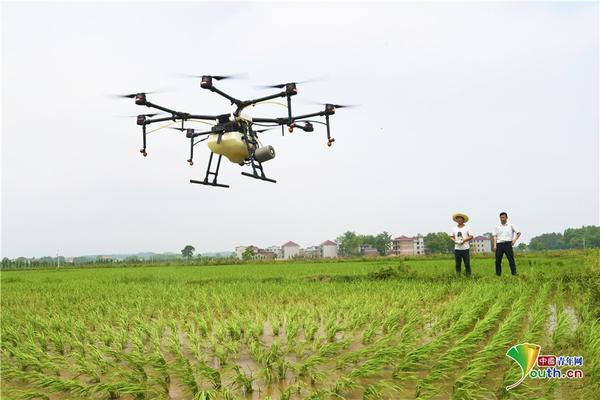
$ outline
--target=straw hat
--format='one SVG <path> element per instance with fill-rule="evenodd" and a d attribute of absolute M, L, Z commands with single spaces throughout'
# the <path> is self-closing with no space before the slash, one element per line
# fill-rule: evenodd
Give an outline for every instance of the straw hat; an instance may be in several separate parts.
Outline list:
<path fill-rule="evenodd" d="M 462 217 L 463 218 L 465 223 L 469 220 L 469 218 L 466 214 L 462 213 L 454 213 L 452 217 L 453 221 L 458 222 L 457 219 L 458 217 Z"/>

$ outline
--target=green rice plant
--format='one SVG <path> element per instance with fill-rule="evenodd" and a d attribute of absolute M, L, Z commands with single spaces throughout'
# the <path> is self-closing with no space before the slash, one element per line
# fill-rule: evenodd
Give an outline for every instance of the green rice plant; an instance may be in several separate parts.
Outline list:
<path fill-rule="evenodd" d="M 213 388 L 218 390 L 222 388 L 222 377 L 220 371 L 207 365 L 207 364 L 203 362 L 199 362 L 197 367 L 200 375 L 207 379 L 213 387 Z"/>
<path fill-rule="evenodd" d="M 306 400 L 325 400 L 330 394 L 330 392 L 326 390 L 322 389 L 319 389 L 309 394 L 305 399 Z"/>
<path fill-rule="evenodd" d="M 475 298 L 480 297 L 478 301 L 474 303 L 466 303 L 471 304 L 451 326 L 447 331 L 436 337 L 432 341 L 409 352 L 397 361 L 397 366 L 394 368 L 393 377 L 398 378 L 413 370 L 422 366 L 423 361 L 431 358 L 455 339 L 469 330 L 473 324 L 487 311 L 487 307 L 492 301 L 494 294 L 473 292 L 471 296 Z"/>
<path fill-rule="evenodd" d="M 308 316 L 305 320 L 303 325 L 305 334 L 305 339 L 308 341 L 313 342 L 319 329 L 319 325 L 318 321 L 317 321 L 312 318 L 308 318 Z"/>
<path fill-rule="evenodd" d="M 590 319 L 584 322 L 585 326 L 585 336 L 583 350 L 585 355 L 586 365 L 586 374 L 582 394 L 582 398 L 594 398 L 600 391 L 600 381 L 597 376 L 600 376 L 600 363 L 596 362 L 596 360 L 600 360 L 600 321 L 594 319 Z M 592 361 L 587 362 L 588 359 Z"/>
<path fill-rule="evenodd" d="M 539 290 L 532 308 L 529 314 L 530 320 L 527 328 L 520 339 L 512 341 L 514 343 L 522 343 L 526 342 L 539 343 L 541 338 L 545 336 L 545 332 L 549 314 L 548 300 L 551 292 L 551 284 L 545 284 Z M 517 381 L 520 377 L 520 368 L 508 368 L 503 376 L 501 385 L 496 392 L 496 396 L 502 398 L 506 397 L 515 398 L 534 398 L 535 394 L 529 390 L 529 386 L 527 381 L 523 382 L 517 390 L 505 391 L 507 386 Z"/>
<path fill-rule="evenodd" d="M 243 393 L 251 393 L 253 390 L 253 386 L 254 378 L 251 373 L 245 373 L 242 368 L 237 365 L 233 365 L 232 367 L 234 374 L 232 381 L 235 388 L 241 389 Z"/>
<path fill-rule="evenodd" d="M 362 338 L 362 343 L 365 345 L 372 343 L 374 335 L 375 335 L 377 329 L 377 325 L 376 322 L 372 322 L 363 333 Z"/>
<path fill-rule="evenodd" d="M 23 400 L 50 400 L 49 396 L 43 393 L 35 391 L 23 391 L 19 390 L 21 391 L 13 391 L 12 393 L 8 393 L 12 396 L 8 398 L 13 398 Z"/>
<path fill-rule="evenodd" d="M 562 304 L 556 304 L 557 311 L 556 318 L 556 325 L 552 334 L 552 345 L 554 349 L 565 349 L 568 345 L 570 337 L 570 332 L 569 321 L 566 313 Z"/>
<path fill-rule="evenodd" d="M 330 392 L 338 397 L 342 398 L 341 395 L 346 392 L 360 387 L 360 384 L 356 380 L 356 379 L 349 376 L 342 376 L 336 380 L 330 390 Z"/>
<path fill-rule="evenodd" d="M 263 335 L 264 328 L 262 320 L 260 318 L 256 317 L 255 319 L 249 321 L 248 324 L 248 333 L 249 335 L 252 339 L 257 340 Z"/>
<path fill-rule="evenodd" d="M 78 354 L 74 354 L 75 364 L 75 368 L 74 370 L 76 374 L 75 379 L 83 375 L 86 375 L 92 380 L 88 383 L 96 383 L 100 382 L 100 373 L 94 366 L 89 364 L 86 359 L 85 359 Z"/>
<path fill-rule="evenodd" d="M 273 336 L 279 336 L 281 328 L 281 320 L 277 318 L 275 318 L 270 321 L 270 322 L 272 329 Z"/>
<path fill-rule="evenodd" d="M 380 382 L 373 383 L 366 386 L 363 392 L 362 400 L 378 400 L 386 398 L 386 393 L 391 393 L 395 396 L 397 395 L 398 389 L 397 387 L 389 383 L 382 381 L 378 381 Z"/>
<path fill-rule="evenodd" d="M 194 400 L 213 400 L 217 399 L 218 392 L 214 390 L 200 390 L 194 394 L 193 399 Z"/>
<path fill-rule="evenodd" d="M 201 268 L 175 265 L 154 267 L 73 269 L 62 271 L 2 271 L 0 360 L 2 365 L 1 398 L 19 398 L 26 393 L 58 398 L 83 398 L 163 399 L 183 390 L 183 397 L 262 398 L 268 385 L 284 398 L 410 398 L 419 375 L 430 369 L 429 387 L 424 387 L 420 397 L 447 397 L 455 380 L 453 398 L 593 398 L 598 390 L 594 379 L 598 356 L 597 320 L 600 316 L 600 290 L 594 292 L 594 277 L 600 269 L 597 252 L 587 259 L 579 253 L 539 254 L 519 254 L 523 276 L 518 280 L 493 276 L 493 259 L 475 256 L 477 276 L 469 281 L 448 276 L 453 267 L 451 259 L 422 257 L 405 261 L 411 274 L 394 273 L 391 279 L 374 279 L 390 260 L 354 262 L 206 266 Z M 500 389 L 515 370 L 502 348 L 511 335 L 513 341 L 538 342 L 548 334 L 562 353 L 584 354 L 585 380 L 549 384 L 528 380 L 506 395 Z M 515 300 L 525 293 L 540 293 L 528 308 L 515 303 L 511 313 L 502 312 L 488 332 L 480 326 L 495 309 L 490 304 L 512 293 Z M 253 392 L 241 395 L 242 386 L 231 381 L 237 373 L 229 366 L 249 357 L 259 365 L 252 383 Z M 548 304 L 558 304 L 555 321 L 558 328 L 547 332 Z M 465 352 L 462 364 L 446 358 L 458 357 L 456 348 Z M 519 314 L 527 329 L 516 327 Z M 486 332 L 479 341 L 472 332 Z M 543 347 L 553 351 L 550 343 L 542 342 Z M 541 293 L 547 293 L 547 300 L 540 300 Z M 285 339 L 271 343 L 272 337 Z M 526 260 L 537 261 L 529 267 Z M 498 371 L 490 372 L 490 364 Z"/>
<path fill-rule="evenodd" d="M 465 362 L 465 355 L 473 351 L 477 344 L 484 339 L 488 332 L 490 332 L 496 325 L 500 316 L 508 302 L 508 298 L 506 294 L 496 302 L 484 318 L 477 323 L 472 331 L 457 342 L 437 360 L 427 376 L 417 384 L 416 393 L 416 397 L 420 399 L 430 398 L 438 393 L 440 387 L 435 384 L 442 379 L 448 379 L 449 375 L 453 368 Z"/>
<path fill-rule="evenodd" d="M 299 394 L 302 389 L 301 385 L 299 383 L 295 383 L 290 385 L 282 391 L 280 396 L 280 400 L 290 400 L 294 394 Z"/>
<path fill-rule="evenodd" d="M 221 391 L 221 397 L 225 400 L 237 400 L 241 399 L 240 396 L 237 395 L 229 389 L 227 388 L 222 388 Z"/>
<path fill-rule="evenodd" d="M 286 334 L 287 342 L 292 344 L 295 340 L 297 335 L 300 329 L 300 326 L 298 322 L 295 318 L 289 318 L 286 323 Z"/>
<path fill-rule="evenodd" d="M 89 389 L 89 394 L 98 394 L 107 395 L 111 399 L 117 399 L 124 395 L 132 395 L 133 398 L 141 400 L 146 398 L 145 396 L 149 389 L 145 385 L 126 382 L 121 382 L 119 383 L 99 383 Z"/>
<path fill-rule="evenodd" d="M 387 334 L 392 332 L 396 330 L 399 326 L 402 315 L 401 311 L 400 310 L 396 310 L 385 319 L 382 325 L 382 330 L 383 334 Z"/>
<path fill-rule="evenodd" d="M 498 360 L 504 357 L 505 350 L 510 348 L 515 336 L 520 332 L 523 321 L 526 317 L 529 300 L 529 295 L 522 295 L 513 305 L 512 311 L 502 324 L 498 331 L 483 349 L 477 352 L 473 359 L 469 362 L 466 371 L 454 382 L 452 397 L 454 399 L 475 399 L 493 396 L 493 391 L 484 388 L 482 384 L 487 374 L 496 367 Z"/>
<path fill-rule="evenodd" d="M 329 320 L 328 321 L 325 328 L 326 332 L 326 338 L 328 342 L 334 342 L 336 338 L 336 335 L 343 330 L 341 326 L 340 326 L 335 318 L 333 318 Z"/>
<path fill-rule="evenodd" d="M 271 367 L 264 367 L 260 369 L 259 368 L 258 374 L 264 381 L 267 385 L 267 386 L 271 386 L 271 385 L 274 381 L 274 376 L 273 371 Z"/>
<path fill-rule="evenodd" d="M 350 342 L 347 340 L 338 342 L 330 343 L 326 343 L 319 348 L 315 353 L 308 357 L 303 361 L 293 366 L 299 376 L 306 376 L 307 373 L 312 370 L 319 365 L 325 362 L 333 356 L 341 351 L 348 346 Z"/>

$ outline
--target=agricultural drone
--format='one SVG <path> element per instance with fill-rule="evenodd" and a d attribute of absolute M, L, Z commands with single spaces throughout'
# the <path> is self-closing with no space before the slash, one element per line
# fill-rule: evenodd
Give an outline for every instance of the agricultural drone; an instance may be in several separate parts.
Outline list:
<path fill-rule="evenodd" d="M 136 105 L 152 108 L 168 115 L 163 117 L 156 113 L 137 115 L 137 125 L 142 126 L 143 146 L 140 151 L 143 156 L 147 157 L 147 127 L 153 123 L 172 121 L 171 125 L 180 121 L 182 125 L 168 128 L 180 130 L 190 139 L 190 156 L 187 162 L 193 166 L 194 147 L 201 142 L 207 141 L 210 152 L 205 176 L 203 180 L 190 180 L 191 183 L 221 187 L 230 187 L 217 181 L 223 155 L 232 163 L 251 167 L 251 172 L 242 172 L 242 175 L 261 180 L 275 183 L 276 181 L 266 176 L 263 167 L 263 163 L 276 157 L 273 146 L 260 144 L 258 134 L 278 126 L 284 136 L 285 125 L 290 133 L 297 128 L 309 133 L 314 131 L 313 123 L 321 124 L 326 127 L 327 145 L 331 146 L 335 140 L 330 133 L 330 116 L 335 114 L 336 108 L 350 107 L 337 104 L 322 104 L 324 109 L 317 112 L 295 116 L 292 112 L 292 97 L 298 93 L 297 82 L 272 85 L 265 88 L 282 90 L 277 93 L 251 100 L 240 100 L 229 95 L 216 87 L 213 82 L 231 78 L 234 76 L 203 75 L 193 77 L 201 79 L 200 87 L 214 92 L 230 101 L 237 108 L 231 113 L 216 115 L 201 115 L 178 111 L 150 102 L 147 95 L 154 92 L 147 92 L 119 95 L 121 97 L 134 99 Z M 287 116 L 276 118 L 251 117 L 243 114 L 245 108 L 274 99 L 283 97 L 287 99 Z M 203 122 L 213 126 L 207 131 L 201 131 L 184 126 L 187 121 Z M 325 117 L 325 122 L 314 120 L 313 117 Z M 263 128 L 255 130 L 255 126 Z"/>

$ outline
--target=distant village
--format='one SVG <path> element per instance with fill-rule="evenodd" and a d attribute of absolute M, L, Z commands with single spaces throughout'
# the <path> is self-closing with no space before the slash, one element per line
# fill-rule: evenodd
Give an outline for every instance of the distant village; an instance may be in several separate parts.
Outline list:
<path fill-rule="evenodd" d="M 338 244 L 330 240 L 326 240 L 320 244 L 304 248 L 291 240 L 280 246 L 272 246 L 265 248 L 261 248 L 252 245 L 235 247 L 235 256 L 240 259 L 250 258 L 251 259 L 282 259 L 305 258 L 334 258 L 338 257 Z M 401 236 L 393 239 L 391 246 L 386 255 L 397 256 L 416 256 L 425 254 L 425 249 L 424 238 L 421 234 L 413 237 Z M 478 253 L 492 252 L 491 236 L 483 235 L 475 237 L 471 242 L 471 251 Z M 377 249 L 367 245 L 358 247 L 358 254 L 362 256 L 375 257 L 380 255 Z"/>

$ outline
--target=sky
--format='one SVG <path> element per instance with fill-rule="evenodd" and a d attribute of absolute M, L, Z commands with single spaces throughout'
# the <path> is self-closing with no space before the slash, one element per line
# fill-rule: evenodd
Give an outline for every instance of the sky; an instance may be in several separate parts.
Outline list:
<path fill-rule="evenodd" d="M 2 2 L 2 192 L 1 257 L 102 254 L 179 251 L 189 243 L 199 252 L 230 251 L 237 245 L 278 246 L 291 239 L 302 246 L 315 245 L 349 230 L 363 234 L 411 235 L 452 230 L 451 213 L 465 211 L 476 234 L 492 231 L 502 210 L 521 231 L 525 242 L 542 233 L 599 223 L 599 7 L 597 3 L 325 3 L 211 3 L 207 2 L 53 3 Z M 162 129 L 148 136 L 148 158 L 141 157 L 141 130 L 129 116 L 152 111 L 111 95 L 162 89 L 147 100 L 179 110 L 199 114 L 219 114 L 233 111 L 228 101 L 199 87 L 199 80 L 179 77 L 183 74 L 244 74 L 244 79 L 219 82 L 218 87 L 238 98 L 249 99 L 273 93 L 256 86 L 319 78 L 299 86 L 293 101 L 294 114 L 321 110 L 313 101 L 360 105 L 352 109 L 339 109 L 330 121 L 335 144 L 327 148 L 324 128 L 316 125 L 313 133 L 298 131 L 283 137 L 278 131 L 265 132 L 260 139 L 276 149 L 276 158 L 263 164 L 268 176 L 277 180 L 276 185 L 242 176 L 243 167 L 228 162 L 222 165 L 219 178 L 229 189 L 190 184 L 189 179 L 203 179 L 210 151 L 198 145 L 193 168 L 187 164 L 189 141 L 175 130 Z M 252 116 L 284 116 L 286 109 L 272 104 L 255 106 Z"/>

